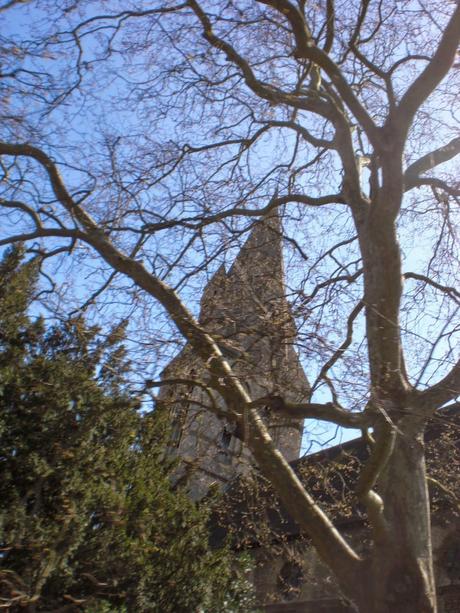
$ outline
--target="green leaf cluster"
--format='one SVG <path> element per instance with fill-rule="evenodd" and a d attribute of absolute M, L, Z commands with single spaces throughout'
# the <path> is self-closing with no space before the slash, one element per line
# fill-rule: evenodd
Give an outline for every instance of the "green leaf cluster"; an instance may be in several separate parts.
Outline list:
<path fill-rule="evenodd" d="M 154 412 L 147 414 L 140 411 L 140 401 L 127 391 L 130 368 L 123 342 L 123 325 L 101 339 L 98 328 L 88 327 L 81 318 L 50 327 L 28 315 L 38 272 L 37 261 L 25 262 L 20 248 L 7 253 L 0 265 L 0 604 L 12 611 L 161 612 L 251 611 L 251 595 L 245 576 L 247 563 L 237 563 L 227 549 L 211 550 L 208 544 L 208 503 L 198 506 L 171 485 L 171 467 L 165 458 L 164 443 L 168 428 L 165 418 Z"/>

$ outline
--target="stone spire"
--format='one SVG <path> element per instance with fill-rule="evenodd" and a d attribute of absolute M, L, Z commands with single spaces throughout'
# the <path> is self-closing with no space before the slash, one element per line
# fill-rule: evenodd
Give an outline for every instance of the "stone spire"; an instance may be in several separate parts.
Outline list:
<path fill-rule="evenodd" d="M 201 302 L 200 321 L 223 335 L 235 336 L 242 332 L 266 336 L 266 325 L 272 315 L 283 310 L 288 317 L 289 308 L 285 298 L 284 273 L 282 250 L 282 228 L 279 214 L 276 210 L 255 221 L 248 237 L 227 274 L 222 265 L 205 288 Z"/>
<path fill-rule="evenodd" d="M 292 401 L 304 399 L 310 388 L 293 346 L 296 332 L 293 318 L 285 294 L 282 249 L 282 227 L 279 215 L 275 210 L 256 222 L 228 273 L 222 265 L 205 287 L 201 302 L 200 323 L 214 334 L 227 358 L 254 400 L 272 394 L 279 394 Z M 174 434 L 177 455 L 189 466 L 197 469 L 191 488 L 195 496 L 203 495 L 211 482 L 216 481 L 223 484 L 239 473 L 249 470 L 252 461 L 249 451 L 232 434 L 228 425 L 214 415 L 203 410 L 202 405 L 208 401 L 201 390 L 170 386 L 162 394 L 162 400 L 167 398 L 180 418 L 180 437 L 176 427 Z M 299 456 L 302 432 L 302 421 L 283 418 L 265 412 L 264 416 L 274 441 L 289 461 Z M 204 366 L 188 347 L 165 369 L 164 378 L 190 375 L 206 377 Z"/>
<path fill-rule="evenodd" d="M 254 291 L 264 303 L 270 300 L 284 298 L 284 271 L 282 249 L 282 231 L 281 220 L 277 208 L 256 222 L 248 238 L 237 257 L 230 271 L 230 276 L 234 275 L 238 277 Z"/>

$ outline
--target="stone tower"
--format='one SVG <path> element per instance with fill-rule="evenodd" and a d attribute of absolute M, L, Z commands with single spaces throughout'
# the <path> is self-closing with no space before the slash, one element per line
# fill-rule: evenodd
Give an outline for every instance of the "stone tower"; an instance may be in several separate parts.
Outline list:
<path fill-rule="evenodd" d="M 281 223 L 277 212 L 270 215 L 255 223 L 251 233 L 228 272 L 221 266 L 205 288 L 201 301 L 200 323 L 218 339 L 222 351 L 254 400 L 272 394 L 279 394 L 291 401 L 300 401 L 308 394 L 309 386 L 293 346 L 296 334 L 295 324 L 285 296 Z M 173 425 L 170 450 L 181 459 L 181 472 L 188 479 L 191 496 L 198 498 L 206 493 L 212 482 L 222 487 L 236 475 L 248 471 L 252 463 L 251 453 L 233 434 L 231 426 L 224 419 L 205 409 L 211 401 L 205 390 L 193 385 L 177 384 L 163 388 L 160 398 L 172 413 Z M 302 421 L 263 415 L 267 421 L 271 435 L 277 446 L 289 461 L 299 457 L 302 433 Z M 203 364 L 194 354 L 189 345 L 163 371 L 162 379 L 197 378 L 206 381 L 206 372 Z"/>

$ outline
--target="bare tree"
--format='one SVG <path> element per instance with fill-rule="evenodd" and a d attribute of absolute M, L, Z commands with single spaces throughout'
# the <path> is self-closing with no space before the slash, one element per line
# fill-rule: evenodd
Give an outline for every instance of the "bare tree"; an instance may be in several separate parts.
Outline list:
<path fill-rule="evenodd" d="M 320 0 L 314 3 L 291 0 L 76 2 L 37 1 L 28 3 L 10 2 L 1 7 L 0 18 L 11 20 L 14 34 L 2 42 L 3 117 L 1 202 L 4 217 L 2 245 L 22 241 L 45 257 L 44 272 L 50 275 L 51 257 L 69 259 L 95 283 L 84 298 L 85 308 L 105 300 L 137 306 L 145 296 L 141 321 L 147 322 L 156 302 L 209 368 L 209 380 L 203 383 L 226 401 L 227 419 L 239 426 L 260 468 L 334 573 L 343 593 L 365 613 L 397 611 L 432 612 L 436 610 L 423 432 L 431 418 L 460 395 L 460 363 L 458 359 L 458 210 L 460 191 L 454 163 L 460 148 L 457 102 L 459 76 L 457 51 L 460 34 L 459 3 L 433 0 Z M 365 506 L 374 535 L 371 551 L 362 558 L 338 531 L 275 447 L 242 380 L 235 376 L 215 337 L 193 317 L 193 292 L 261 215 L 274 207 L 283 212 L 288 260 L 288 288 L 299 326 L 299 348 L 310 371 L 316 372 L 311 397 L 296 405 L 275 397 L 264 400 L 276 411 L 364 430 L 373 448 L 361 471 L 355 499 Z M 149 342 L 160 338 L 157 314 Z M 53 282 L 62 283 L 64 275 L 57 270 Z M 29 15 L 30 27 L 18 18 Z"/>

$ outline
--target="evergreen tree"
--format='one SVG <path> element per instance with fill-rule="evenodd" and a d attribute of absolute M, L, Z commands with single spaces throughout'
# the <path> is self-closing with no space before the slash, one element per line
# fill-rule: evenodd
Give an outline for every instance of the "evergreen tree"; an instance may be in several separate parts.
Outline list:
<path fill-rule="evenodd" d="M 11 611 L 150 611 L 175 612 L 248 610 L 250 606 L 241 566 L 235 567 L 227 550 L 211 551 L 208 546 L 208 509 L 194 505 L 180 490 L 173 490 L 164 456 L 165 425 L 156 413 L 141 415 L 138 400 L 127 392 L 129 365 L 122 342 L 123 326 L 114 329 L 108 338 L 100 341 L 97 329 L 86 326 L 80 318 L 48 329 L 40 318 L 32 322 L 28 315 L 38 269 L 36 261 L 24 263 L 20 248 L 8 253 L 0 264 L 0 548 L 0 603 Z"/>

